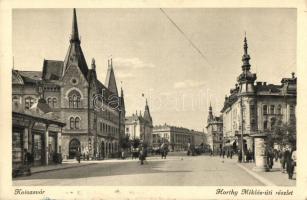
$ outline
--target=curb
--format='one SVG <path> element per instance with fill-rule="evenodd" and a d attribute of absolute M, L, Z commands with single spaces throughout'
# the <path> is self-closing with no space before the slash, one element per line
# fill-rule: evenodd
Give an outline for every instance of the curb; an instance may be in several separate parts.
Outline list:
<path fill-rule="evenodd" d="M 88 164 L 81 165 L 77 165 L 64 167 L 62 168 L 58 168 L 43 170 L 35 172 L 31 172 L 31 174 L 36 174 L 46 172 L 59 170 L 72 168 L 76 168 L 90 165 L 96 164 L 98 163 L 86 163 Z"/>
<path fill-rule="evenodd" d="M 255 178 L 266 186 L 276 186 L 276 184 L 275 184 L 270 181 L 266 179 L 254 172 L 242 165 L 242 164 L 237 163 L 235 164 L 244 170 L 249 174 Z"/>

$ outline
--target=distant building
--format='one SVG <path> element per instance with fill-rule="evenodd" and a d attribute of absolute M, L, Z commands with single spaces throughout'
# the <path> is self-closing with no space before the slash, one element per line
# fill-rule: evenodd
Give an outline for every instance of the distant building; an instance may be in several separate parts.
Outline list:
<path fill-rule="evenodd" d="M 140 139 L 150 147 L 152 146 L 152 139 L 153 123 L 148 104 L 147 100 L 146 99 L 145 111 L 143 117 L 141 112 L 140 111 L 139 116 L 137 112 L 131 116 L 126 117 L 125 122 L 125 134 L 129 136 L 130 139 Z"/>
<path fill-rule="evenodd" d="M 265 82 L 256 82 L 256 74 L 250 72 L 250 62 L 249 64 L 250 57 L 247 51 L 248 47 L 246 37 L 244 38 L 244 53 L 242 59 L 243 63 L 242 68 L 242 72 L 237 79 L 237 83 L 234 88 L 230 90 L 230 95 L 225 97 L 224 105 L 221 111 L 223 118 L 223 132 L 225 139 L 225 145 L 233 145 L 232 143 L 237 142 L 241 147 L 241 133 L 243 136 L 243 144 L 244 150 L 250 149 L 254 150 L 254 142 L 251 135 L 259 133 L 269 134 L 275 125 L 279 125 L 284 124 L 296 126 L 296 117 L 295 113 L 297 90 L 297 79 L 293 72 L 291 77 L 282 79 L 280 85 L 268 84 Z"/>
<path fill-rule="evenodd" d="M 181 127 L 172 126 L 165 124 L 163 125 L 154 126 L 153 133 L 153 147 L 160 147 L 162 143 L 168 143 L 171 151 L 180 151 L 187 150 L 188 144 L 189 143 L 192 145 L 198 146 L 202 144 L 206 144 L 207 143 L 205 135 L 205 133 L 203 132 L 196 131 Z"/>
<path fill-rule="evenodd" d="M 210 104 L 208 116 L 207 121 L 207 127 L 206 125 L 207 131 L 207 139 L 208 145 L 209 145 L 211 150 L 216 153 L 220 151 L 222 149 L 223 145 L 223 120 L 221 116 L 219 117 L 213 115 L 212 108 L 211 104 Z"/>
<path fill-rule="evenodd" d="M 96 64 L 93 58 L 89 69 L 82 50 L 79 35 L 75 8 L 73 12 L 72 30 L 67 53 L 64 60 L 43 60 L 42 71 L 25 71 L 13 70 L 12 75 L 12 99 L 14 109 L 22 112 L 31 108 L 41 97 L 48 104 L 52 112 L 58 116 L 62 122 L 67 125 L 62 128 L 61 141 L 61 152 L 64 158 L 74 158 L 77 150 L 81 151 L 81 153 L 88 153 L 90 157 L 105 157 L 118 155 L 120 139 L 124 132 L 125 108 L 123 90 L 121 90 L 121 95 L 118 94 L 112 59 L 108 61 L 106 80 L 105 85 L 99 80 L 96 71 Z M 31 141 L 34 142 L 35 148 L 40 149 L 44 148 L 44 143 L 40 142 L 35 143 L 37 138 L 43 138 L 43 134 L 40 136 L 34 136 Z"/>

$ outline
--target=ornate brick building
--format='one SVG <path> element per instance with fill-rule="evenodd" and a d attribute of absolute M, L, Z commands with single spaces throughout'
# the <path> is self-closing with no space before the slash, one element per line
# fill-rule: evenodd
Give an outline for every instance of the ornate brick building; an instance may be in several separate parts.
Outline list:
<path fill-rule="evenodd" d="M 141 110 L 139 114 L 137 112 L 131 116 L 126 117 L 125 124 L 125 134 L 129 136 L 130 139 L 134 139 L 136 138 L 141 140 L 149 146 L 147 147 L 152 147 L 152 139 L 153 123 L 148 104 L 147 99 L 146 101 L 145 110 L 143 116 L 142 115 Z"/>
<path fill-rule="evenodd" d="M 223 145 L 223 120 L 221 116 L 214 116 L 212 110 L 212 108 L 211 104 L 210 104 L 208 116 L 207 121 L 207 127 L 206 125 L 207 131 L 207 136 L 208 144 L 213 152 L 217 153 L 222 149 Z"/>
<path fill-rule="evenodd" d="M 221 111 L 223 118 L 223 134 L 225 138 L 225 145 L 233 145 L 231 143 L 236 142 L 241 148 L 241 135 L 243 135 L 243 146 L 244 150 L 250 149 L 254 150 L 254 143 L 252 135 L 259 134 L 270 134 L 275 125 L 283 125 L 284 124 L 294 126 L 296 125 L 296 117 L 295 113 L 297 90 L 297 79 L 293 73 L 291 78 L 282 78 L 280 85 L 268 84 L 265 82 L 256 82 L 256 74 L 250 71 L 251 66 L 249 62 L 250 57 L 247 51 L 248 47 L 246 37 L 244 38 L 244 53 L 242 59 L 243 63 L 242 68 L 242 72 L 238 77 L 234 88 L 230 90 L 230 95 L 225 97 L 224 106 Z"/>
<path fill-rule="evenodd" d="M 88 152 L 91 157 L 101 157 L 114 156 L 119 152 L 120 138 L 124 135 L 125 117 L 125 109 L 123 89 L 120 96 L 118 93 L 112 60 L 108 60 L 108 66 L 106 80 L 105 84 L 101 83 L 98 78 L 96 72 L 96 64 L 93 58 L 89 69 L 82 51 L 81 43 L 79 36 L 76 11 L 74 8 L 73 12 L 72 31 L 68 50 L 64 60 L 44 60 L 43 63 L 42 71 L 23 71 L 13 70 L 13 106 L 17 106 L 22 110 L 30 109 L 37 100 L 41 98 L 46 100 L 50 107 L 52 112 L 60 118 L 66 125 L 62 130 L 61 141 L 61 152 L 65 158 L 74 158 L 78 148 L 83 153 Z"/>

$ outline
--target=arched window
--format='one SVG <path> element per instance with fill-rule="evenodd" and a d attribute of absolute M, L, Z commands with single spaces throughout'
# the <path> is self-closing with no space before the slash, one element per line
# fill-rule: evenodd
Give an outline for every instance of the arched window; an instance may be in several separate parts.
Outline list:
<path fill-rule="evenodd" d="M 73 99 L 70 95 L 69 100 L 69 108 L 73 108 Z"/>
<path fill-rule="evenodd" d="M 35 99 L 31 97 L 27 97 L 26 99 L 25 97 L 25 109 L 28 109 L 34 104 L 35 100 Z"/>
<path fill-rule="evenodd" d="M 77 117 L 75 119 L 75 129 L 80 129 L 80 119 L 81 118 Z"/>
<path fill-rule="evenodd" d="M 81 106 L 81 96 L 79 92 L 75 90 L 71 91 L 68 95 L 69 103 L 69 108 L 80 108 Z"/>
<path fill-rule="evenodd" d="M 267 107 L 267 105 L 263 105 L 263 114 L 266 115 L 268 110 Z"/>
<path fill-rule="evenodd" d="M 47 101 L 48 105 L 51 106 L 52 100 L 52 98 L 48 98 Z"/>
<path fill-rule="evenodd" d="M 52 106 L 53 108 L 56 107 L 57 101 L 56 97 L 55 99 L 54 97 L 52 100 Z"/>
<path fill-rule="evenodd" d="M 70 129 L 74 129 L 74 118 L 72 116 L 70 119 Z"/>

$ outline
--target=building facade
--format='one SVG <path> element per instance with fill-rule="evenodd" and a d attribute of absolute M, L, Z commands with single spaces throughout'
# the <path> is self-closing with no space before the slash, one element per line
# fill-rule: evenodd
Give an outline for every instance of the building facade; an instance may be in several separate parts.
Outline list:
<path fill-rule="evenodd" d="M 72 30 L 67 53 L 64 60 L 44 60 L 43 63 L 42 71 L 23 71 L 13 70 L 13 106 L 16 106 L 23 110 L 28 110 L 39 98 L 43 98 L 50 107 L 52 112 L 56 114 L 66 125 L 62 130 L 61 141 L 62 139 L 61 151 L 64 158 L 74 158 L 77 150 L 87 154 L 91 157 L 104 157 L 113 156 L 119 152 L 120 139 L 124 132 L 125 107 L 123 89 L 119 97 L 113 66 L 112 59 L 108 61 L 108 66 L 105 84 L 102 84 L 98 79 L 96 72 L 96 64 L 93 58 L 89 69 L 81 48 L 81 42 L 79 38 L 76 10 L 73 10 Z M 26 85 L 18 84 L 22 78 L 32 83 Z"/>
<path fill-rule="evenodd" d="M 149 108 L 147 100 L 146 101 L 145 110 L 143 116 L 140 110 L 139 116 L 137 112 L 131 116 L 126 117 L 125 122 L 125 134 L 129 136 L 130 139 L 139 139 L 145 144 L 149 147 L 152 147 L 152 140 L 153 124 L 152 117 L 151 117 Z"/>
<path fill-rule="evenodd" d="M 207 133 L 207 140 L 211 150 L 215 153 L 219 153 L 223 146 L 223 119 L 220 115 L 219 117 L 213 115 L 212 108 L 211 104 L 210 103 L 209 110 L 207 121 L 207 127 L 206 125 Z"/>
<path fill-rule="evenodd" d="M 162 143 L 168 143 L 169 145 L 169 149 L 172 151 L 186 151 L 188 148 L 188 143 L 195 146 L 199 146 L 202 144 L 206 145 L 207 141 L 204 132 L 202 132 L 196 131 L 181 127 L 172 126 L 166 124 L 162 125 L 154 126 L 153 131 L 153 147 L 156 148 L 160 147 Z"/>
<path fill-rule="evenodd" d="M 230 90 L 230 95 L 225 97 L 224 106 L 221 111 L 223 118 L 223 134 L 225 138 L 225 145 L 233 145 L 234 142 L 243 147 L 245 151 L 249 149 L 254 150 L 254 142 L 251 135 L 258 134 L 270 134 L 275 125 L 280 125 L 285 124 L 296 126 L 296 119 L 295 115 L 297 87 L 296 85 L 297 79 L 293 72 L 291 77 L 282 79 L 280 85 L 268 84 L 265 82 L 256 82 L 256 75 L 250 71 L 251 66 L 249 62 L 250 57 L 247 51 L 248 47 L 246 37 L 244 38 L 244 53 L 242 59 L 243 63 L 242 68 L 242 72 L 238 77 L 234 88 Z M 243 144 L 242 146 L 241 139 L 243 135 Z"/>

